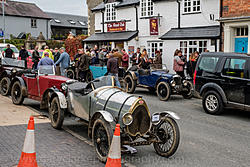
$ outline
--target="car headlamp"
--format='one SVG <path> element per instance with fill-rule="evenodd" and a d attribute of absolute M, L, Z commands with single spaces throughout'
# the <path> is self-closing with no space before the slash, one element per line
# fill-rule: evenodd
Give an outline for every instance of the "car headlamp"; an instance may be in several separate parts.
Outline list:
<path fill-rule="evenodd" d="M 16 73 L 17 71 L 16 67 L 15 69 L 14 67 L 12 70 L 12 73 Z"/>
<path fill-rule="evenodd" d="M 174 87 L 176 86 L 176 82 L 175 81 L 171 81 L 171 86 Z"/>
<path fill-rule="evenodd" d="M 188 85 L 188 82 L 185 80 L 184 79 L 183 84 L 185 87 Z"/>
<path fill-rule="evenodd" d="M 62 83 L 61 85 L 61 89 L 64 91 L 65 91 L 69 88 L 68 87 L 66 83 Z"/>
<path fill-rule="evenodd" d="M 123 123 L 128 126 L 129 125 L 133 122 L 133 118 L 132 114 L 128 113 L 125 113 L 122 118 Z"/>

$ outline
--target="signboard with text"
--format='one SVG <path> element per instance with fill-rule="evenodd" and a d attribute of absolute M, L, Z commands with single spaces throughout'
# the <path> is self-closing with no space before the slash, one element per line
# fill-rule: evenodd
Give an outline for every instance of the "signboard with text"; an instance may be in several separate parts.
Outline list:
<path fill-rule="evenodd" d="M 126 22 L 116 22 L 112 23 L 108 23 L 107 26 L 107 31 L 110 32 L 125 31 L 126 31 Z"/>
<path fill-rule="evenodd" d="M 159 35 L 158 24 L 158 19 L 154 18 L 151 18 L 150 21 L 150 35 Z"/>

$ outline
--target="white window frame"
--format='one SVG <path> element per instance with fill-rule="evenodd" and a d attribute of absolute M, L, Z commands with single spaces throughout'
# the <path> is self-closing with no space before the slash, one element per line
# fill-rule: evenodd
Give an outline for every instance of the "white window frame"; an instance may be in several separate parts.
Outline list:
<path fill-rule="evenodd" d="M 37 19 L 31 18 L 31 28 L 37 28 Z"/>
<path fill-rule="evenodd" d="M 162 53 L 163 53 L 163 49 L 164 43 L 163 41 L 148 41 L 150 42 L 146 42 L 148 43 L 148 47 L 147 47 L 149 58 L 154 58 L 155 56 L 155 51 L 160 50 L 161 52 Z"/>
<path fill-rule="evenodd" d="M 115 21 L 116 20 L 116 16 L 117 12 L 115 6 L 117 3 L 107 3 L 105 6 L 105 20 L 108 21 Z"/>
<path fill-rule="evenodd" d="M 201 11 L 201 0 L 183 0 L 183 12 L 184 14 L 195 13 L 200 13 Z"/>
<path fill-rule="evenodd" d="M 194 52 L 197 51 L 200 53 L 201 53 L 208 49 L 208 40 L 183 40 L 181 41 L 180 42 L 180 50 L 181 50 L 183 55 L 187 57 L 187 60 L 189 60 L 189 55 Z"/>
<path fill-rule="evenodd" d="M 154 16 L 154 4 L 152 0 L 140 0 L 140 16 L 143 17 L 147 17 Z"/>
<path fill-rule="evenodd" d="M 247 33 L 249 32 L 248 27 L 239 27 L 235 28 L 235 37 L 237 38 L 241 37 L 239 38 L 244 37 L 248 37 L 249 34 Z"/>

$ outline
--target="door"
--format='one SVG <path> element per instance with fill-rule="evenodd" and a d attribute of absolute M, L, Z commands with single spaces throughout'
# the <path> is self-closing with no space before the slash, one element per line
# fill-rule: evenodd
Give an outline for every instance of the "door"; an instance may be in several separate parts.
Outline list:
<path fill-rule="evenodd" d="M 222 73 L 222 76 L 224 80 L 223 86 L 227 97 L 228 101 L 241 104 L 244 105 L 245 103 L 245 93 L 247 82 L 247 59 L 237 58 L 228 58 L 225 63 Z"/>
<path fill-rule="evenodd" d="M 35 76 L 31 76 L 27 77 L 27 81 L 26 84 L 27 82 L 28 91 L 28 95 L 33 96 L 34 96 L 38 97 L 39 95 L 38 88 L 38 84 L 36 76 L 34 75 Z"/>
<path fill-rule="evenodd" d="M 247 37 L 245 38 L 235 38 L 235 52 L 238 53 L 247 53 L 248 51 L 248 38 Z"/>
<path fill-rule="evenodd" d="M 245 92 L 245 102 L 248 109 L 249 111 L 250 109 L 250 61 L 248 58 L 248 62 L 247 65 L 248 63 L 247 74 L 247 80 Z"/>

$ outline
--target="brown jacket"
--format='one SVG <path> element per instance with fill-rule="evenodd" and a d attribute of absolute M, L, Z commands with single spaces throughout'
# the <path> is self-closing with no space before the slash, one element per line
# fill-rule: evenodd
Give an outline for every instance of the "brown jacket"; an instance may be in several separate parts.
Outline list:
<path fill-rule="evenodd" d="M 176 72 L 180 72 L 184 71 L 184 67 L 185 63 L 183 62 L 179 56 L 175 56 L 174 59 L 174 63 L 173 70 Z"/>
<path fill-rule="evenodd" d="M 122 66 L 121 62 L 122 64 L 122 54 L 118 52 L 115 52 L 113 55 L 113 57 L 118 59 L 118 63 L 120 67 Z"/>
<path fill-rule="evenodd" d="M 89 70 L 90 58 L 88 55 L 85 54 L 81 56 L 79 62 L 79 70 L 84 71 Z"/>
<path fill-rule="evenodd" d="M 113 57 L 109 58 L 109 59 L 107 63 L 107 69 L 108 73 L 117 74 L 118 74 L 118 71 L 119 67 L 117 58 Z"/>

